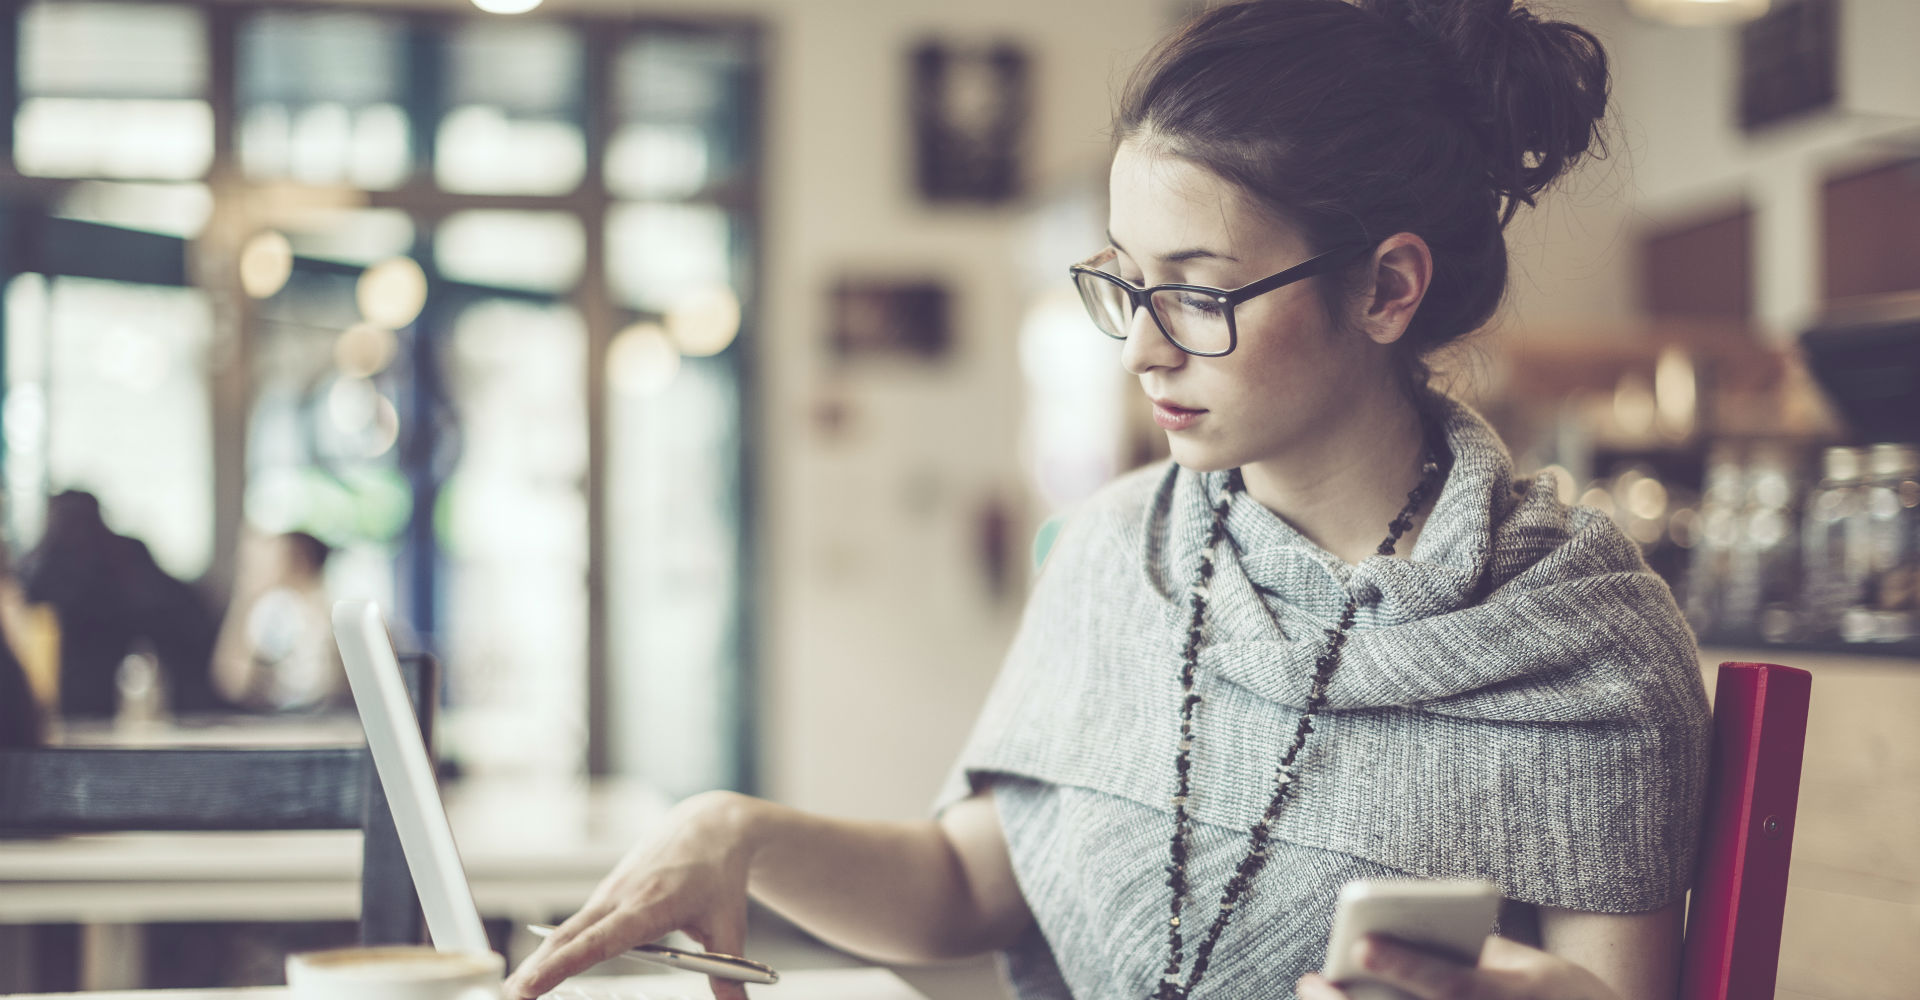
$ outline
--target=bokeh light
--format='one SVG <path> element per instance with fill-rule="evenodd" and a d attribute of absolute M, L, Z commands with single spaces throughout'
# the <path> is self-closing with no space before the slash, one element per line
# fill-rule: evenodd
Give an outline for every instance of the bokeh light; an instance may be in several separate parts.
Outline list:
<path fill-rule="evenodd" d="M 620 393 L 638 396 L 647 396 L 659 393 L 672 383 L 680 368 L 681 354 L 674 341 L 660 325 L 652 323 L 638 323 L 620 332 L 609 345 L 606 364 L 607 377 L 610 385 Z"/>
<path fill-rule="evenodd" d="M 741 320 L 741 307 L 737 296 L 726 286 L 711 286 L 693 293 L 677 302 L 666 314 L 666 329 L 681 354 L 692 357 L 705 357 L 717 354 L 731 344 L 739 332 Z"/>
<path fill-rule="evenodd" d="M 419 264 L 410 258 L 402 256 L 387 259 L 367 268 L 360 277 L 356 289 L 356 300 L 362 317 L 372 324 L 391 330 L 404 328 L 416 319 L 424 307 L 427 295 L 427 283 L 425 275 Z"/>
<path fill-rule="evenodd" d="M 334 344 L 334 355 L 336 366 L 341 373 L 352 378 L 369 378 L 388 368 L 397 352 L 398 346 L 396 335 L 390 330 L 371 323 L 360 323 L 348 328 L 339 335 Z"/>
<path fill-rule="evenodd" d="M 254 299 L 266 299 L 280 291 L 290 278 L 293 262 L 293 250 L 287 237 L 277 231 L 267 230 L 254 235 L 244 244 L 239 257 L 240 280 L 245 293 Z"/>

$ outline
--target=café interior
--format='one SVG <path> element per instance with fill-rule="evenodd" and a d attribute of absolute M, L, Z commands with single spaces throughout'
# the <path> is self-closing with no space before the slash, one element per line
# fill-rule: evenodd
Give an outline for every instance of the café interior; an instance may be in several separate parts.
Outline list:
<path fill-rule="evenodd" d="M 0 21 L 0 352 L 0 626 L 24 684 L 1 689 L 0 917 L 0 994 L 279 985 L 285 954 L 358 941 L 363 835 L 357 830 L 20 830 L 8 818 L 29 750 L 355 747 L 363 738 L 327 620 L 333 600 L 375 601 L 402 655 L 436 665 L 431 752 L 477 907 L 509 962 L 534 947 L 525 926 L 563 919 L 673 801 L 728 788 L 834 816 L 924 818 L 1022 619 L 1038 531 L 1124 471 L 1167 456 L 1166 439 L 1066 277 L 1103 240 L 1111 105 L 1129 67 L 1197 2 L 1154 0 L 21 0 Z M 1707 691 L 1723 662 L 1779 663 L 1811 674 L 1773 996 L 1798 1000 L 1910 999 L 1920 970 L 1920 297 L 1920 5 L 1907 0 L 1566 0 L 1539 5 L 1596 33 L 1613 63 L 1610 155 L 1588 162 L 1507 229 L 1511 283 L 1500 313 L 1439 366 L 1440 380 L 1496 426 L 1520 470 L 1550 473 L 1563 501 L 1600 508 L 1640 545 L 1694 627 Z M 782 969 L 864 966 L 758 908 L 749 947 Z M 898 973 L 926 998 L 1005 998 L 991 959 Z"/>

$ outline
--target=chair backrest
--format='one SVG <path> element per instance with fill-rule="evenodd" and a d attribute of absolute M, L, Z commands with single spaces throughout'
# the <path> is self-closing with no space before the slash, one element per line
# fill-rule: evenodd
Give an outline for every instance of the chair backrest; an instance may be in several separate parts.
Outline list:
<path fill-rule="evenodd" d="M 361 939 L 365 944 L 412 944 L 424 940 L 420 908 L 391 813 L 366 747 L 335 746 L 302 748 L 188 747 L 130 748 L 64 747 L 0 750 L 0 837 L 85 832 L 359 829 L 363 831 Z M 431 749 L 433 716 L 439 688 L 439 667 L 431 656 L 412 655 L 400 658 L 401 671 L 427 746 Z"/>
<path fill-rule="evenodd" d="M 1773 997 L 1805 738 L 1811 676 L 1804 670 L 1764 663 L 1728 662 L 1720 665 L 1716 682 L 1712 760 L 1697 872 L 1689 903 L 1680 997 L 1684 1000 L 1738 1000 Z"/>

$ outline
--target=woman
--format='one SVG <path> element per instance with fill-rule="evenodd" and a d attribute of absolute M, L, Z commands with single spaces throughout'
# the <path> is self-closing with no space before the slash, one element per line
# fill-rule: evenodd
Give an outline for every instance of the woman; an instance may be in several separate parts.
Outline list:
<path fill-rule="evenodd" d="M 1380 940 L 1366 943 L 1366 964 L 1416 996 L 1500 1000 L 1666 1000 L 1674 995 L 1681 914 L 1700 809 L 1708 718 L 1694 643 L 1665 586 L 1603 514 L 1557 501 L 1549 478 L 1517 479 L 1504 445 L 1475 412 L 1428 386 L 1427 356 L 1486 322 L 1505 292 L 1504 224 L 1590 148 L 1607 105 L 1606 57 L 1590 33 L 1490 0 L 1254 0 L 1201 13 L 1142 66 L 1117 115 L 1108 248 L 1073 271 L 1084 300 L 1167 430 L 1173 460 L 1122 477 L 1070 518 L 1053 545 L 1002 673 L 929 823 L 835 821 L 728 794 L 688 799 L 669 834 L 633 854 L 511 981 L 524 996 L 630 945 L 682 927 L 716 951 L 738 952 L 748 892 L 827 940 L 873 958 L 904 963 L 1001 950 L 1018 995 L 1033 998 L 1346 996 L 1320 976 L 1336 892 L 1351 878 L 1471 876 L 1497 882 L 1508 900 L 1478 969 L 1454 969 Z"/>

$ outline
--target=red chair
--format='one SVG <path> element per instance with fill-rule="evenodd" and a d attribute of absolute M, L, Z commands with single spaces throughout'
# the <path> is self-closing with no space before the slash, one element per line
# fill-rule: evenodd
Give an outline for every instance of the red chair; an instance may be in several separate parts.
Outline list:
<path fill-rule="evenodd" d="M 1804 670 L 1764 663 L 1726 662 L 1719 667 L 1716 687 L 1712 760 L 1697 874 L 1689 901 L 1680 994 L 1681 1000 L 1766 1000 L 1774 995 L 1805 736 L 1811 676 Z"/>

